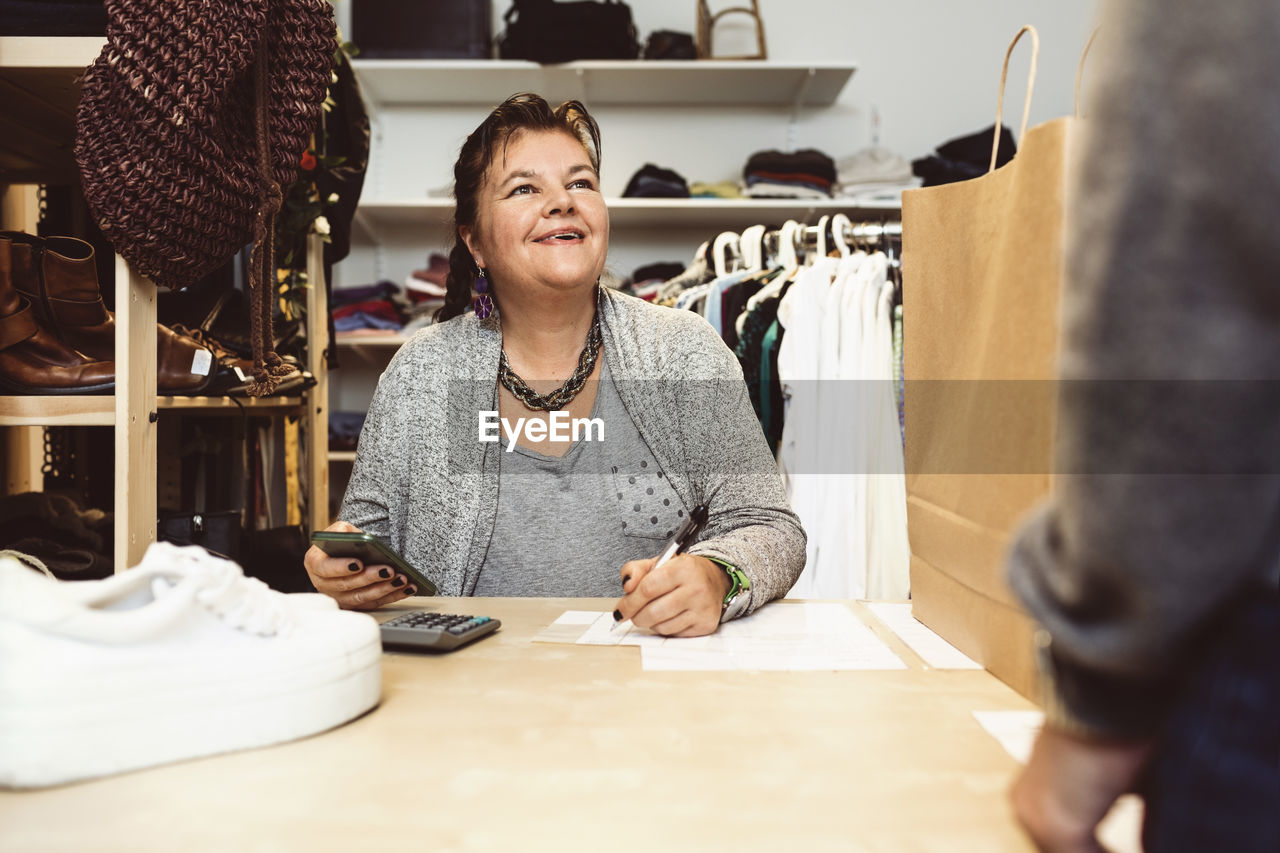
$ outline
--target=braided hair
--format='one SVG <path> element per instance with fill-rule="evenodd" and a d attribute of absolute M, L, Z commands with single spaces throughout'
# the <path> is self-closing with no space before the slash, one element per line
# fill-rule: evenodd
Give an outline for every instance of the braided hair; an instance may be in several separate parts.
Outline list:
<path fill-rule="evenodd" d="M 505 151 L 512 137 L 523 131 L 558 131 L 568 133 L 581 142 L 597 175 L 600 167 L 600 134 L 598 125 L 580 101 L 570 99 L 553 109 L 544 98 L 535 94 L 521 93 L 512 96 L 494 109 L 462 145 L 454 170 L 455 211 L 453 225 L 453 245 L 450 252 L 444 305 L 433 315 L 436 322 L 442 322 L 464 314 L 470 306 L 473 288 L 477 275 L 477 265 L 460 232 L 461 227 L 475 228 L 477 218 L 479 193 L 489 169 L 499 151 Z"/>

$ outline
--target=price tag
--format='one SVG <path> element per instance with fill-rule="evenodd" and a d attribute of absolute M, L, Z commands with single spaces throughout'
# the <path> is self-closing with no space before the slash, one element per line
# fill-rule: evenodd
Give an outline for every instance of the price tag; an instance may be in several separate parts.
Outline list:
<path fill-rule="evenodd" d="M 209 375 L 212 363 L 212 354 L 208 349 L 200 348 L 194 353 L 190 373 L 198 375 L 205 376 Z"/>

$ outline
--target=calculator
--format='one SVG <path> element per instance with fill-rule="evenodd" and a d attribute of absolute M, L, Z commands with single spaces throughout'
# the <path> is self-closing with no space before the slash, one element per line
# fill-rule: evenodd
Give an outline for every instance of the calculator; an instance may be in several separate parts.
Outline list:
<path fill-rule="evenodd" d="M 380 624 L 382 643 L 384 650 L 408 651 L 450 651 L 495 631 L 502 625 L 499 620 L 488 617 L 421 611 L 411 611 Z"/>

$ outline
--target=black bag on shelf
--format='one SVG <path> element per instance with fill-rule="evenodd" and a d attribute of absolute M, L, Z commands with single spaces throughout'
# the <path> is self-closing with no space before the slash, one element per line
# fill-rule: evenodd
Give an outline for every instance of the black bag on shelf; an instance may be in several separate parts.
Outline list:
<path fill-rule="evenodd" d="M 658 30 L 649 35 L 644 52 L 644 58 L 650 60 L 697 60 L 696 44 L 692 34 L 668 30 Z"/>
<path fill-rule="evenodd" d="M 241 555 L 242 529 L 241 515 L 239 511 L 197 512 L 161 510 L 157 525 L 157 539 L 179 545 L 198 545 L 215 554 L 239 562 Z"/>
<path fill-rule="evenodd" d="M 359 49 L 361 58 L 490 58 L 490 0 L 353 0 L 351 9 L 352 39 Z"/>
<path fill-rule="evenodd" d="M 105 36 L 107 17 L 102 0 L 0 0 L 0 36 Z"/>
<path fill-rule="evenodd" d="M 566 62 L 583 59 L 637 59 L 640 49 L 630 7 L 625 2 L 586 0 L 559 3 L 552 0 L 513 0 L 513 5 L 504 15 L 505 29 L 499 40 L 499 56 L 504 59 L 524 59 L 546 64 Z"/>

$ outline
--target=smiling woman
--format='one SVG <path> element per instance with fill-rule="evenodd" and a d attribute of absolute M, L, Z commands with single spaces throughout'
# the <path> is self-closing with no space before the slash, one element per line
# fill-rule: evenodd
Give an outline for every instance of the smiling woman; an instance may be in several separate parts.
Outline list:
<path fill-rule="evenodd" d="M 614 615 L 667 636 L 699 636 L 788 592 L 804 565 L 805 535 L 787 501 L 734 356 L 700 315 L 663 308 L 602 288 L 599 282 L 609 244 L 609 214 L 600 191 L 600 131 L 582 104 L 573 100 L 553 108 L 537 95 L 521 94 L 497 106 L 463 145 L 455 169 L 455 231 L 445 303 L 436 320 L 402 347 L 378 384 L 336 530 L 364 529 L 381 537 L 450 595 L 606 596 L 618 598 Z M 348 607 L 373 609 L 415 593 L 406 579 L 385 568 L 332 559 L 313 547 L 305 561 L 316 587 Z M 660 566 L 654 556 L 702 504 L 709 514 L 698 541 Z M 564 423 L 599 423 L 599 431 L 559 430 Z M 498 426 L 508 438 L 505 448 L 496 439 Z"/>

